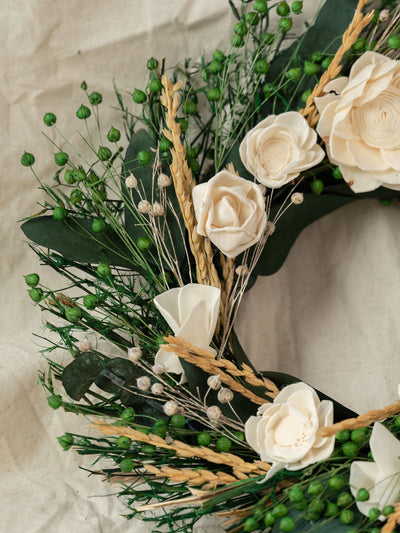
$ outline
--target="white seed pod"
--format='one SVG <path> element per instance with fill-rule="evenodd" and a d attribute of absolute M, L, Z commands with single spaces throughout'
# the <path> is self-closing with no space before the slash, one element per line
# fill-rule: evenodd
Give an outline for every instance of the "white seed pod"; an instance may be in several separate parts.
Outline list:
<path fill-rule="evenodd" d="M 162 383 L 154 383 L 151 388 L 151 392 L 157 396 L 162 394 L 164 390 L 164 387 Z"/>
<path fill-rule="evenodd" d="M 128 359 L 133 362 L 136 363 L 139 361 L 142 355 L 142 351 L 140 347 L 132 347 L 128 349 Z"/>
<path fill-rule="evenodd" d="M 268 235 L 272 235 L 275 231 L 275 224 L 273 222 L 269 221 L 268 220 L 266 227 L 266 234 Z"/>
<path fill-rule="evenodd" d="M 236 274 L 240 277 L 240 276 L 244 276 L 248 273 L 248 269 L 247 265 L 243 264 L 241 265 L 239 265 L 235 270 Z"/>
<path fill-rule="evenodd" d="M 90 342 L 86 340 L 82 340 L 77 342 L 76 345 L 80 352 L 87 352 L 91 350 L 92 346 Z"/>
<path fill-rule="evenodd" d="M 164 404 L 163 409 L 164 413 L 168 416 L 172 416 L 178 413 L 179 408 L 176 402 L 171 400 L 169 401 L 168 401 Z"/>
<path fill-rule="evenodd" d="M 132 175 L 130 175 L 126 178 L 125 183 L 126 187 L 131 188 L 136 188 L 138 183 L 136 178 Z"/>
<path fill-rule="evenodd" d="M 161 173 L 158 178 L 158 179 L 157 183 L 159 188 L 164 188 L 170 185 L 171 183 L 171 178 L 167 175 L 163 173 Z"/>
<path fill-rule="evenodd" d="M 152 207 L 152 214 L 155 216 L 163 216 L 165 213 L 164 207 L 159 202 L 155 202 Z"/>
<path fill-rule="evenodd" d="M 137 207 L 138 211 L 141 213 L 150 213 L 152 208 L 151 204 L 147 200 L 143 200 L 141 201 L 140 201 Z"/>
<path fill-rule="evenodd" d="M 165 367 L 163 364 L 159 363 L 156 364 L 152 366 L 152 370 L 154 374 L 159 375 L 163 374 L 165 371 Z"/>
<path fill-rule="evenodd" d="M 172 444 L 174 439 L 167 433 L 165 436 L 164 441 L 165 439 L 166 444 Z"/>
<path fill-rule="evenodd" d="M 137 384 L 137 388 L 140 390 L 145 391 L 149 390 L 151 385 L 151 381 L 149 377 L 147 376 L 142 376 L 138 378 L 136 382 Z"/>
<path fill-rule="evenodd" d="M 208 387 L 213 390 L 218 390 L 221 386 L 221 380 L 219 376 L 217 375 L 212 375 L 208 377 L 207 382 Z"/>
<path fill-rule="evenodd" d="M 209 419 L 213 421 L 218 421 L 220 418 L 222 413 L 219 407 L 215 405 L 208 407 L 206 413 Z"/>
<path fill-rule="evenodd" d="M 384 22 L 385 22 L 389 19 L 390 15 L 390 13 L 389 9 L 384 9 L 380 11 L 379 16 L 379 21 Z"/>
<path fill-rule="evenodd" d="M 222 387 L 219 391 L 217 397 L 219 402 L 222 403 L 229 403 L 233 398 L 233 392 L 228 388 Z"/>
<path fill-rule="evenodd" d="M 303 201 L 304 199 L 304 197 L 303 193 L 300 192 L 296 192 L 291 195 L 291 202 L 296 205 L 300 205 Z"/>

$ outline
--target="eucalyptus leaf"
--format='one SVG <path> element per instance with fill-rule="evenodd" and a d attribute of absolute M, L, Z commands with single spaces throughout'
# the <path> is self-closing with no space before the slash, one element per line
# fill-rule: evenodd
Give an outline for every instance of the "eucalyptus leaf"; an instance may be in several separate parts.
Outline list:
<path fill-rule="evenodd" d="M 118 394 L 126 384 L 127 380 L 134 376 L 134 377 L 138 377 L 138 371 L 134 364 L 126 358 L 117 357 L 109 360 L 105 365 L 101 373 L 98 377 L 95 382 L 100 389 L 113 394 Z"/>
<path fill-rule="evenodd" d="M 96 354 L 92 352 L 86 352 L 76 356 L 76 358 L 68 365 L 64 369 L 62 373 L 61 379 L 65 390 L 70 397 L 75 400 L 79 400 L 84 396 L 103 370 L 105 366 L 105 364 L 101 358 Z"/>

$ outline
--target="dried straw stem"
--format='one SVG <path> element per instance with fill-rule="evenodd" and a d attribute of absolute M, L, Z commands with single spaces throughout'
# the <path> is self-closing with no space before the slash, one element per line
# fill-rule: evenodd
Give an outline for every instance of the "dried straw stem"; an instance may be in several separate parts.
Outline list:
<path fill-rule="evenodd" d="M 163 338 L 168 344 L 162 346 L 165 350 L 174 353 L 180 357 L 193 364 L 210 374 L 218 374 L 222 382 L 234 391 L 249 399 L 254 403 L 261 405 L 269 402 L 265 399 L 258 396 L 236 381 L 232 376 L 239 377 L 243 376 L 244 372 L 238 369 L 231 361 L 224 359 L 217 360 L 210 352 L 193 346 L 182 339 L 171 336 Z M 225 372 L 221 369 L 225 369 L 229 374 Z"/>
<path fill-rule="evenodd" d="M 142 466 L 146 469 L 146 471 L 159 478 L 168 478 L 170 481 L 178 483 L 184 483 L 190 486 L 202 486 L 202 490 L 213 490 L 220 485 L 226 485 L 238 481 L 237 478 L 229 474 L 222 472 L 212 472 L 208 470 L 202 469 L 198 471 L 192 470 L 169 468 L 171 467 L 163 466 L 160 469 L 152 465 L 147 464 Z"/>
<path fill-rule="evenodd" d="M 221 297 L 220 311 L 220 315 L 219 322 L 226 326 L 230 313 L 230 295 L 232 290 L 234 278 L 235 258 L 227 258 L 224 254 L 220 252 L 220 259 L 222 270 Z"/>
<path fill-rule="evenodd" d="M 175 439 L 171 444 L 167 444 L 165 440 L 153 434 L 146 434 L 132 428 L 107 424 L 97 420 L 91 427 L 98 430 L 105 435 L 119 435 L 127 437 L 135 441 L 142 442 L 161 448 L 173 450 L 177 456 L 189 458 L 196 457 L 200 458 L 212 463 L 231 467 L 235 476 L 240 479 L 248 478 L 246 474 L 259 475 L 266 473 L 270 469 L 270 465 L 261 461 L 256 461 L 253 463 L 248 463 L 234 454 L 222 452 L 217 452 L 205 447 L 194 447 Z"/>
<path fill-rule="evenodd" d="M 355 429 L 365 427 L 375 422 L 383 420 L 392 415 L 398 414 L 400 411 L 400 400 L 395 403 L 387 406 L 381 409 L 372 410 L 355 418 L 350 418 L 322 429 L 317 432 L 317 435 L 323 437 L 329 437 L 333 436 L 339 431 L 347 429 Z"/>
<path fill-rule="evenodd" d="M 391 533 L 396 530 L 396 525 L 400 525 L 400 502 L 394 505 L 394 512 L 388 516 L 387 521 L 381 530 L 381 533 Z"/>
<path fill-rule="evenodd" d="M 340 63 L 344 55 L 351 47 L 355 43 L 361 32 L 371 21 L 374 15 L 373 10 L 364 16 L 362 10 L 368 0 L 359 0 L 357 7 L 352 20 L 350 24 L 344 33 L 342 39 L 342 44 L 338 49 L 328 69 L 321 77 L 318 83 L 314 88 L 306 103 L 306 107 L 300 113 L 306 117 L 308 122 L 311 127 L 317 123 L 319 116 L 318 111 L 314 102 L 315 98 L 322 94 L 327 83 L 336 77 L 339 73 L 342 67 Z"/>
<path fill-rule="evenodd" d="M 176 195 L 178 199 L 185 225 L 188 231 L 190 248 L 195 259 L 197 278 L 198 283 L 210 285 L 220 288 L 221 284 L 213 260 L 213 253 L 211 244 L 208 238 L 203 237 L 197 233 L 197 224 L 192 199 L 192 190 L 195 184 L 192 174 L 186 160 L 186 152 L 181 140 L 181 129 L 180 124 L 176 121 L 176 117 L 179 104 L 178 91 L 184 82 L 179 82 L 175 84 L 168 80 L 167 75 L 162 75 L 162 82 L 164 87 L 161 98 L 161 103 L 166 109 L 165 119 L 167 127 L 162 133 L 174 144 L 171 150 L 172 161 L 170 168 L 174 184 Z"/>

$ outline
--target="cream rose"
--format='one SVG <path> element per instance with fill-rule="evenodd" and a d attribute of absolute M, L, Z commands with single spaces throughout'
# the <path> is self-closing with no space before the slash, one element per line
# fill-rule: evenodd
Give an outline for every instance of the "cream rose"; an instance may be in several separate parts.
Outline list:
<path fill-rule="evenodd" d="M 320 401 L 314 389 L 303 383 L 297 383 L 285 387 L 276 397 L 273 403 L 264 404 L 258 410 L 257 416 L 250 417 L 245 424 L 245 433 L 247 442 L 260 456 L 261 460 L 273 463 L 267 477 L 270 477 L 282 468 L 289 470 L 298 470 L 316 462 L 326 459 L 331 455 L 334 447 L 334 437 L 324 438 L 317 436 L 317 430 L 333 423 L 333 402 L 326 400 Z"/>
<path fill-rule="evenodd" d="M 266 228 L 267 220 L 264 197 L 259 186 L 228 171 L 224 170 L 217 174 L 206 183 L 195 186 L 192 192 L 193 202 L 198 225 L 197 230 L 200 235 L 208 236 L 212 243 L 228 257 L 233 258 L 259 241 L 262 237 Z"/>
<path fill-rule="evenodd" d="M 339 166 L 345 180 L 354 192 L 364 192 L 373 190 L 380 186 L 397 189 L 400 181 L 400 63 L 375 52 L 365 52 L 352 66 L 349 77 L 338 78 L 328 83 L 324 89 L 327 95 L 315 99 L 320 115 L 317 131 L 326 144 L 328 156 L 332 163 Z"/>
<path fill-rule="evenodd" d="M 216 353 L 209 345 L 214 334 L 218 316 L 220 300 L 220 289 L 211 286 L 199 284 L 189 284 L 182 287 L 170 289 L 154 298 L 155 305 L 176 335 L 196 346 L 203 349 L 207 349 L 211 352 Z M 156 355 L 155 360 L 155 365 L 163 365 L 165 371 L 179 374 L 183 374 L 183 368 L 177 355 L 160 348 Z"/>
<path fill-rule="evenodd" d="M 305 118 L 299 112 L 287 112 L 280 115 L 270 115 L 246 134 L 239 148 L 240 157 L 247 170 L 260 182 L 264 185 L 271 188 L 279 188 L 299 176 L 299 173 L 320 163 L 326 154 L 317 144 L 317 134 L 308 124 Z"/>

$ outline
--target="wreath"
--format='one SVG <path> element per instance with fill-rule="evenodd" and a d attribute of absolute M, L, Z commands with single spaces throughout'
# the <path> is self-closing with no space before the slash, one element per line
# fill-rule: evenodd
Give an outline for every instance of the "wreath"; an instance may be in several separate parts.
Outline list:
<path fill-rule="evenodd" d="M 243 350 L 233 329 L 239 305 L 258 275 L 270 275 L 280 268 L 302 228 L 329 212 L 363 197 L 378 198 L 384 205 L 398 197 L 400 181 L 400 42 L 396 1 L 371 11 L 362 0 L 356 6 L 347 0 L 326 3 L 302 39 L 281 50 L 292 26 L 292 17 L 302 11 L 302 1 L 268 6 L 266 0 L 242 1 L 239 8 L 229 1 L 237 20 L 229 50 L 216 52 L 196 65 L 190 61 L 166 72 L 164 61 L 148 59 L 148 85 L 131 93 L 136 108 L 131 111 L 116 88 L 128 145 L 125 152 L 120 129 L 110 126 L 105 137 L 99 125 L 101 94 L 81 85 L 89 100 L 75 111 L 88 132 L 81 136 L 92 154 L 90 160 L 71 144 L 56 145 L 54 184 L 48 185 L 35 173 L 35 156 L 25 151 L 20 162 L 31 169 L 48 198 L 38 213 L 26 219 L 21 227 L 39 258 L 63 277 L 63 289 L 49 289 L 35 272 L 25 276 L 29 296 L 46 315 L 48 373 L 39 375 L 50 407 L 89 416 L 97 437 L 66 433 L 57 439 L 64 450 L 96 455 L 90 472 L 117 484 L 129 518 L 137 517 L 173 531 L 189 531 L 201 516 L 216 513 L 227 531 L 394 531 L 400 522 L 400 401 L 360 416 L 290 375 L 255 370 Z M 340 36 L 341 44 L 325 46 L 323 27 Z M 69 355 L 67 365 L 51 358 L 56 348 Z M 45 126 L 58 129 L 56 114 L 45 113 Z M 277 9 L 278 26 L 268 28 L 270 11 Z M 339 7 L 344 17 L 340 22 L 334 15 Z"/>

